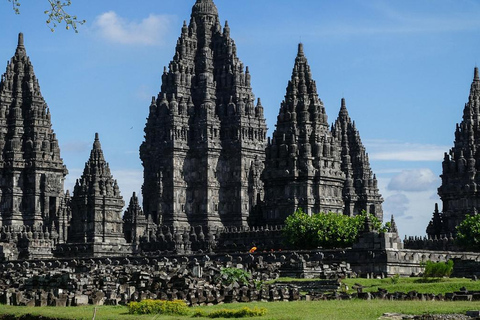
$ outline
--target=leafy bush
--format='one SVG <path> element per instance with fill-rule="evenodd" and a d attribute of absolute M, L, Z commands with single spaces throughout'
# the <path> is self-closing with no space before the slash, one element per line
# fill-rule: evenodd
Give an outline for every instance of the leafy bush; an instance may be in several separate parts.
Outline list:
<path fill-rule="evenodd" d="M 391 280 L 392 284 L 396 284 L 398 283 L 400 278 L 399 274 L 394 274 L 396 275 L 391 276 Z"/>
<path fill-rule="evenodd" d="M 454 262 L 450 259 L 447 263 L 443 262 L 437 262 L 427 261 L 424 266 L 425 266 L 424 273 L 424 278 L 432 277 L 437 278 L 445 277 L 449 277 L 453 271 Z"/>
<path fill-rule="evenodd" d="M 342 248 L 350 246 L 358 239 L 359 233 L 363 228 L 367 215 L 371 221 L 375 230 L 381 230 L 381 222 L 374 215 L 363 212 L 359 215 L 352 217 L 335 213 L 321 213 L 310 216 L 299 209 L 296 212 L 288 217 L 285 222 L 284 235 L 287 242 L 297 248 L 308 249 L 316 248 L 320 246 L 326 248 Z"/>
<path fill-rule="evenodd" d="M 268 309 L 254 307 L 253 309 L 246 307 L 238 309 L 222 309 L 208 313 L 202 310 L 196 310 L 192 317 L 198 317 L 219 318 L 234 318 L 253 317 L 257 317 L 266 315 Z"/>
<path fill-rule="evenodd" d="M 480 215 L 467 215 L 463 221 L 456 227 L 457 235 L 457 243 L 468 248 L 475 249 L 480 249 Z"/>
<path fill-rule="evenodd" d="M 220 273 L 223 280 L 224 284 L 229 285 L 235 282 L 246 285 L 248 284 L 250 277 L 251 279 L 251 274 L 246 271 L 245 270 L 232 267 L 224 267 L 226 268 L 222 268 Z"/>
<path fill-rule="evenodd" d="M 176 300 L 172 301 L 158 300 L 147 299 L 139 302 L 131 302 L 127 305 L 130 314 L 135 314 L 139 315 L 144 314 L 153 314 L 176 315 L 185 315 L 189 314 L 189 310 L 187 304 L 182 300 Z"/>

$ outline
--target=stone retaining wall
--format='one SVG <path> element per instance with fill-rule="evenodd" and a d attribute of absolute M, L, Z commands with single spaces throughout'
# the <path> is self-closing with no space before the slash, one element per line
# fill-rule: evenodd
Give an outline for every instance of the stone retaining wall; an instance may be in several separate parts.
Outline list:
<path fill-rule="evenodd" d="M 249 254 L 209 256 L 179 256 L 148 258 L 122 258 L 55 260 L 12 262 L 0 264 L 0 303 L 12 305 L 45 306 L 70 306 L 90 304 L 101 305 L 106 304 L 113 305 L 148 299 L 186 300 L 189 305 L 214 304 L 225 302 L 273 301 L 300 300 L 299 289 L 293 286 L 278 285 L 262 286 L 263 281 L 274 279 L 284 272 L 290 272 L 295 269 L 307 276 L 335 279 L 348 276 L 352 273 L 348 264 L 334 262 L 329 265 L 322 255 L 312 257 L 293 253 L 266 253 L 253 255 Z M 236 283 L 226 285 L 220 272 L 223 267 L 236 267 L 250 272 L 253 280 L 247 285 Z"/>

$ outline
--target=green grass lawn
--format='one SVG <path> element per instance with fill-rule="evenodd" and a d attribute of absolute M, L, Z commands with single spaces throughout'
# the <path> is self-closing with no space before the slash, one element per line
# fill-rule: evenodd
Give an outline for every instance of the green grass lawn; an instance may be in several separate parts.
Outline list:
<path fill-rule="evenodd" d="M 198 308 L 208 312 L 224 308 L 239 308 L 244 306 L 265 308 L 268 310 L 267 315 L 260 318 L 267 320 L 325 319 L 332 320 L 346 320 L 359 319 L 363 320 L 378 319 L 383 313 L 394 312 L 409 314 L 440 313 L 464 313 L 469 310 L 480 310 L 480 302 L 459 302 L 391 301 L 373 300 L 369 301 L 359 300 L 349 301 L 325 301 L 305 302 L 307 301 L 234 304 L 226 304 Z M 356 282 L 365 287 L 364 291 L 376 291 L 380 287 L 392 292 L 398 291 L 407 292 L 414 290 L 424 293 L 442 293 L 458 291 L 461 287 L 465 287 L 469 290 L 480 290 L 480 282 L 462 278 L 443 279 L 433 282 L 424 282 L 422 278 L 400 278 L 397 284 L 394 284 L 390 278 L 382 279 L 369 279 L 356 278 L 343 280 L 350 287 L 349 291 L 354 292 L 351 288 Z M 17 307 L 0 305 L 0 314 L 21 315 L 26 314 L 39 315 L 64 319 L 92 319 L 95 306 L 59 308 L 51 307 Z M 96 319 L 114 319 L 118 320 L 137 319 L 163 319 L 167 320 L 182 319 L 194 319 L 188 316 L 130 315 L 126 307 L 122 306 L 101 306 L 97 308 Z M 283 278 L 278 280 L 285 281 L 295 280 Z M 207 319 L 205 318 L 193 318 L 197 319 Z"/>
<path fill-rule="evenodd" d="M 405 278 L 399 278 L 398 283 L 394 284 L 391 278 L 379 279 L 369 279 L 357 278 L 345 279 L 341 281 L 349 287 L 348 293 L 352 293 L 356 291 L 352 289 L 355 283 L 358 283 L 365 287 L 362 291 L 367 292 L 373 292 L 378 291 L 378 288 L 382 288 L 388 290 L 389 292 L 393 292 L 397 291 L 406 293 L 414 290 L 420 293 L 424 293 L 445 294 L 445 293 L 459 291 L 460 288 L 464 287 L 470 291 L 480 291 L 480 281 L 472 281 L 471 279 L 461 278 L 449 278 L 431 279 L 425 280 L 422 278 L 407 277 Z"/>
<path fill-rule="evenodd" d="M 267 309 L 267 315 L 257 319 L 274 320 L 305 320 L 314 319 L 345 320 L 360 319 L 364 320 L 377 319 L 385 312 L 396 312 L 410 314 L 437 313 L 464 313 L 469 310 L 480 310 L 480 302 L 432 302 L 410 301 L 389 301 L 373 300 L 369 301 L 357 300 L 347 301 L 285 302 L 263 303 L 228 304 L 199 308 L 207 311 L 211 311 L 223 308 L 239 308 L 244 306 L 255 307 L 262 307 Z M 93 319 L 94 306 L 61 308 L 49 307 L 34 307 L 30 308 L 24 307 L 0 306 L 0 314 L 13 314 L 18 316 L 29 313 L 35 315 L 68 319 Z M 137 319 L 163 319 L 167 320 L 182 319 L 208 319 L 206 318 L 192 318 L 188 316 L 128 315 L 126 307 L 120 306 L 114 307 L 108 306 L 97 307 L 96 319 L 114 319 L 118 320 Z"/>

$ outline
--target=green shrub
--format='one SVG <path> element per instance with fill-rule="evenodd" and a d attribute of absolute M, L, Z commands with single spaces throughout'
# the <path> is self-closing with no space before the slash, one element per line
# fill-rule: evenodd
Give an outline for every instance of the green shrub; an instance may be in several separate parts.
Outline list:
<path fill-rule="evenodd" d="M 398 283 L 400 278 L 399 274 L 394 274 L 396 275 L 391 276 L 391 280 L 392 284 L 396 284 Z"/>
<path fill-rule="evenodd" d="M 208 313 L 206 311 L 198 309 L 196 309 L 193 314 L 192 317 L 199 317 L 204 318 L 208 317 Z"/>
<path fill-rule="evenodd" d="M 135 314 L 139 315 L 144 314 L 153 314 L 176 315 L 187 315 L 189 312 L 188 306 L 186 304 L 183 300 L 177 300 L 171 301 L 146 299 L 139 302 L 131 302 L 127 305 L 130 314 Z"/>
<path fill-rule="evenodd" d="M 310 216 L 299 209 L 295 213 L 289 216 L 285 221 L 284 234 L 287 242 L 297 248 L 302 249 L 312 249 L 320 246 L 326 248 L 342 248 L 351 246 L 358 238 L 359 232 L 363 229 L 367 215 L 371 221 L 374 230 L 382 230 L 381 222 L 374 215 L 363 212 L 359 215 L 352 217 L 335 213 L 324 213 L 314 214 Z"/>
<path fill-rule="evenodd" d="M 249 282 L 250 277 L 251 279 L 251 274 L 246 271 L 245 270 L 232 267 L 224 267 L 226 268 L 222 268 L 220 273 L 223 281 L 226 285 L 229 285 L 235 282 L 239 283 L 240 284 L 247 285 Z"/>
<path fill-rule="evenodd" d="M 193 317 L 197 317 L 220 318 L 234 318 L 253 317 L 257 317 L 266 315 L 267 311 L 265 308 L 260 308 L 254 307 L 253 309 L 246 307 L 238 309 L 222 309 L 208 313 L 202 310 L 196 310 L 193 315 Z"/>
<path fill-rule="evenodd" d="M 454 262 L 450 259 L 447 263 L 443 262 L 436 262 L 428 261 L 423 265 L 425 266 L 424 273 L 424 278 L 432 277 L 437 278 L 445 277 L 449 277 L 453 271 Z"/>
<path fill-rule="evenodd" d="M 480 215 L 467 215 L 463 221 L 456 227 L 457 235 L 456 240 L 459 245 L 466 247 L 470 249 L 476 249 L 476 250 L 480 249 Z"/>

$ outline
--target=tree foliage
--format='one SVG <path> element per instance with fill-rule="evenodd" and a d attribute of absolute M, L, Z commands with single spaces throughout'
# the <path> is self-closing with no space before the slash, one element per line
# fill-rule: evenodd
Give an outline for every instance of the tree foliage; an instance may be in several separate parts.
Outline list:
<path fill-rule="evenodd" d="M 65 0 L 61 1 L 55 0 L 48 0 L 49 8 L 43 12 L 47 15 L 46 25 L 51 29 L 52 33 L 59 24 L 65 23 L 67 30 L 72 29 L 78 34 L 77 25 L 81 25 L 85 23 L 85 20 L 79 20 L 76 15 L 71 15 L 66 11 L 66 7 L 69 7 L 71 4 L 71 0 Z M 7 0 L 12 3 L 13 9 L 16 14 L 20 14 L 20 8 L 21 4 L 20 0 Z"/>
<path fill-rule="evenodd" d="M 342 248 L 351 246 L 358 238 L 359 232 L 363 229 L 367 215 L 372 223 L 374 230 L 384 231 L 379 220 L 374 215 L 363 212 L 359 215 L 352 217 L 340 214 L 332 213 L 320 213 L 310 216 L 299 209 L 296 212 L 288 217 L 285 222 L 284 235 L 288 243 L 299 249 L 310 249 L 319 247 L 328 248 Z"/>
<path fill-rule="evenodd" d="M 480 249 L 480 215 L 467 215 L 465 219 L 456 227 L 457 233 L 457 242 L 461 245 L 471 249 Z"/>

